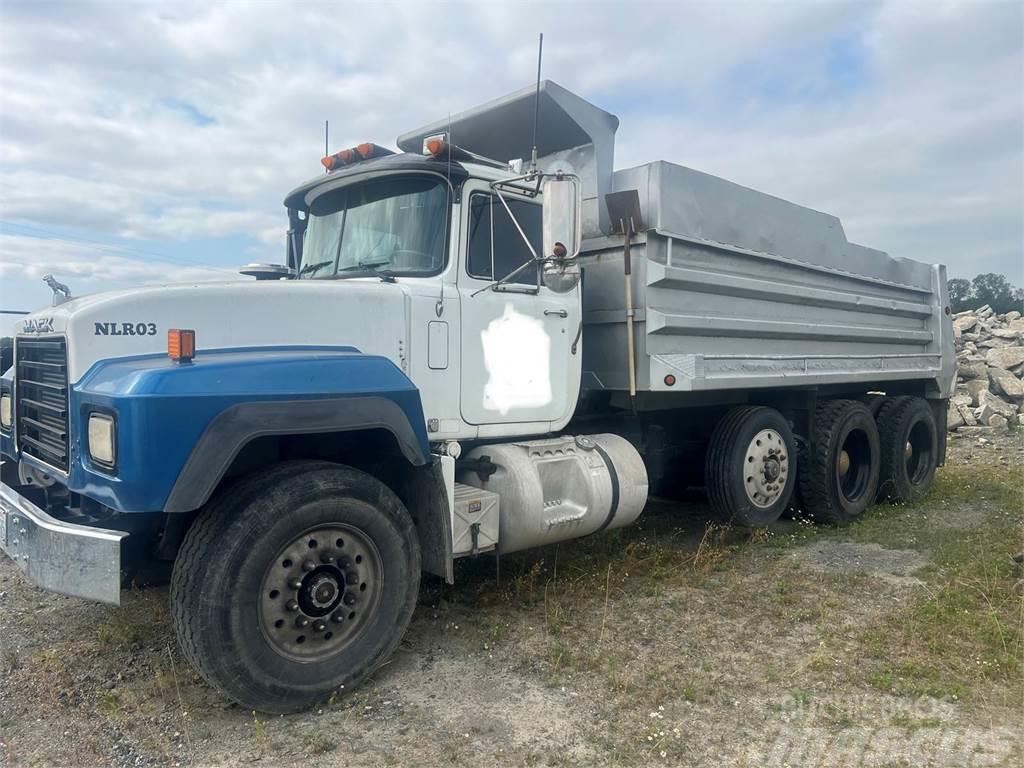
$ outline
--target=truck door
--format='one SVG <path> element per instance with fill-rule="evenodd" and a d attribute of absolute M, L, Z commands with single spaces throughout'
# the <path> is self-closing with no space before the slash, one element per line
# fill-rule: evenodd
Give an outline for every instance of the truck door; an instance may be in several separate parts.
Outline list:
<path fill-rule="evenodd" d="M 581 349 L 571 352 L 580 326 L 579 288 L 560 295 L 537 283 L 537 265 L 532 263 L 506 284 L 493 288 L 488 287 L 533 258 L 502 202 L 484 181 L 469 181 L 465 187 L 462 202 L 462 262 L 458 277 L 462 316 L 461 413 L 466 422 L 476 425 L 519 425 L 514 429 L 481 430 L 482 436 L 521 433 L 524 423 L 545 423 L 537 431 L 560 429 L 570 419 L 578 398 Z M 542 214 L 540 201 L 503 192 L 506 202 L 538 254 L 542 252 Z"/>

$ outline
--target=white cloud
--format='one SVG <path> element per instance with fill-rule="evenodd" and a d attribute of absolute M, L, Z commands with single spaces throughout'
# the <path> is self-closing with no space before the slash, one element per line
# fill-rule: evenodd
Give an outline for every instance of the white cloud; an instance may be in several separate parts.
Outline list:
<path fill-rule="evenodd" d="M 333 148 L 368 140 L 390 143 L 400 132 L 528 84 L 535 73 L 535 30 L 546 31 L 545 75 L 620 113 L 619 167 L 660 157 L 687 164 L 841 216 L 851 238 L 905 257 L 948 262 L 955 274 L 1000 270 L 1022 284 L 1022 17 L 1018 2 L 743 3 L 383 4 L 356 10 L 325 3 L 187 2 L 170 4 L 86 3 L 5 4 L 0 32 L 0 218 L 46 227 L 72 226 L 100 237 L 179 241 L 236 235 L 246 238 L 235 261 L 277 257 L 285 224 L 281 201 L 289 188 L 318 172 L 324 118 L 330 118 Z M 843 86 L 828 69 L 834 42 L 859 40 L 856 82 Z M 108 271 L 84 271 L 89 251 L 68 259 L 67 272 L 100 285 Z M 123 254 L 122 272 L 144 278 L 146 259 Z M 55 249 L 36 248 L 15 257 L 33 263 Z M 2 270 L 16 258 L 4 249 Z"/>
<path fill-rule="evenodd" d="M 97 243 L 79 242 L 22 235 L 0 234 L 0 278 L 6 280 L 16 278 L 40 279 L 47 274 L 57 274 L 63 282 L 68 283 L 75 293 L 87 293 L 115 286 L 183 281 L 204 281 L 229 279 L 238 274 L 235 270 L 199 265 L 192 265 L 130 255 L 118 248 Z M 18 297 L 5 291 L 1 300 L 5 303 L 17 303 Z"/>

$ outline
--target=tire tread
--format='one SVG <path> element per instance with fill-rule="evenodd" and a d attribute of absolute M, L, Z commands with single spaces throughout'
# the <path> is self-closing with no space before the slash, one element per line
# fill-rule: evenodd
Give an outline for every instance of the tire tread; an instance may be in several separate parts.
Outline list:
<path fill-rule="evenodd" d="M 798 465 L 798 481 L 802 499 L 808 513 L 817 520 L 834 524 L 844 524 L 850 521 L 848 514 L 832 502 L 832 462 L 831 451 L 834 433 L 846 412 L 863 409 L 870 415 L 869 409 L 857 400 L 837 399 L 821 402 L 815 410 L 812 437 L 808 448 L 801 444 L 801 459 Z"/>

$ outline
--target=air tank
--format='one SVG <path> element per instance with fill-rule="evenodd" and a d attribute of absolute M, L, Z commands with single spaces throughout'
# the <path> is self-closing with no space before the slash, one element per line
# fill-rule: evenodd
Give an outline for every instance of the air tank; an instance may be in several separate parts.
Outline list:
<path fill-rule="evenodd" d="M 635 521 L 645 506 L 648 492 L 648 477 L 641 456 L 627 440 L 614 434 L 596 434 L 494 444 L 474 448 L 459 463 L 456 476 L 459 482 L 497 493 L 500 498 L 498 552 L 507 553 L 567 540 L 627 525 Z"/>

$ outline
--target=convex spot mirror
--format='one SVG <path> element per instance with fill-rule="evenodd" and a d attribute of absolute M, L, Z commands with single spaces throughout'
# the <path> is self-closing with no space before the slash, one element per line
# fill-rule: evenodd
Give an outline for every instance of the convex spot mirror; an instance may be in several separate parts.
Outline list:
<path fill-rule="evenodd" d="M 545 258 L 570 259 L 577 255 L 580 247 L 581 234 L 580 205 L 580 191 L 577 179 L 573 176 L 546 176 L 542 182 L 543 205 L 543 246 Z"/>
<path fill-rule="evenodd" d="M 543 266 L 543 278 L 545 286 L 559 294 L 574 290 L 580 279 L 580 271 L 574 260 L 581 246 L 581 200 L 578 180 L 573 176 L 547 176 L 542 183 L 543 203 L 543 256 L 546 260 Z"/>

